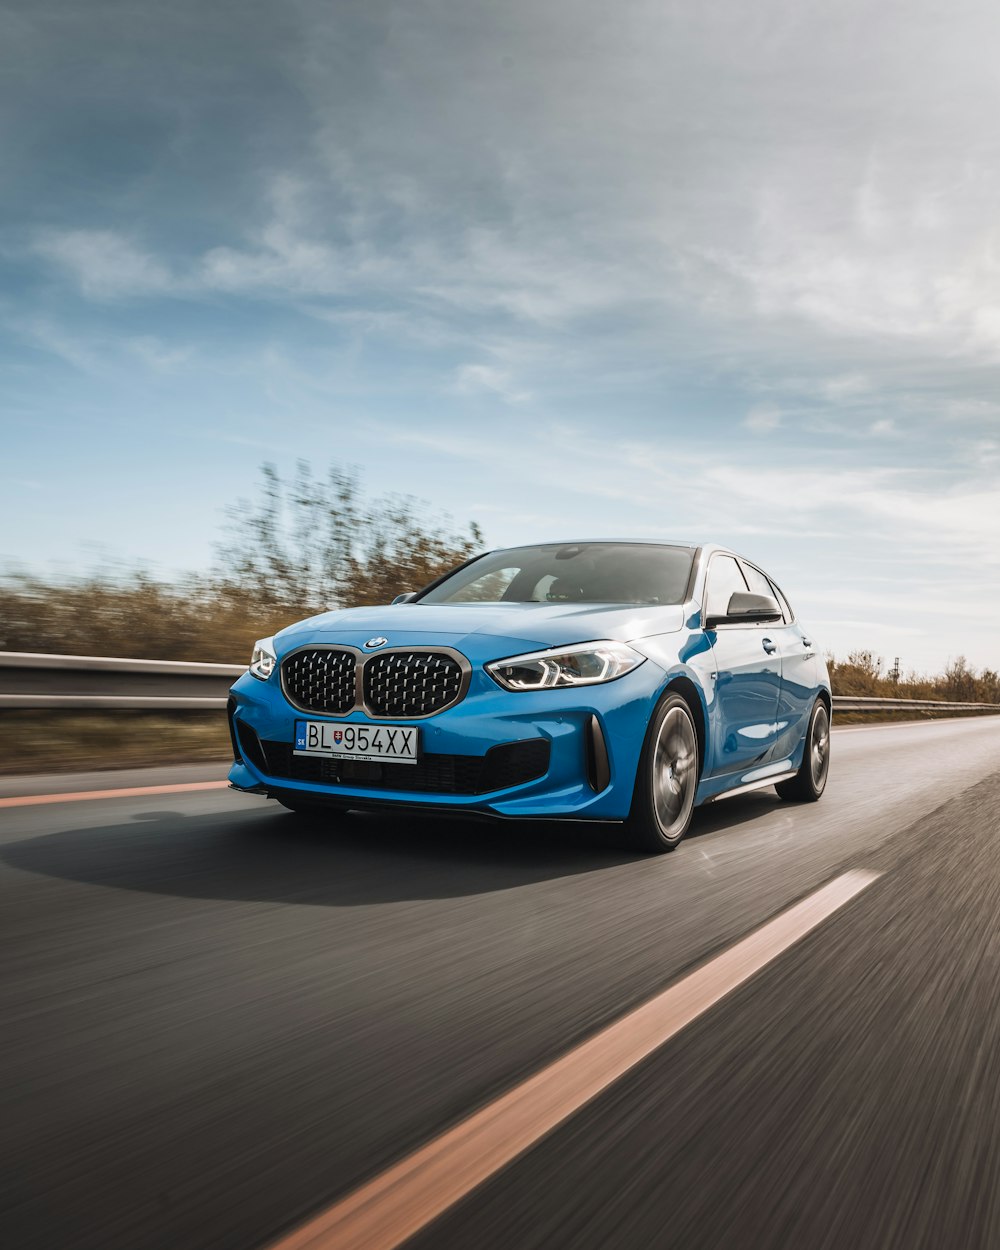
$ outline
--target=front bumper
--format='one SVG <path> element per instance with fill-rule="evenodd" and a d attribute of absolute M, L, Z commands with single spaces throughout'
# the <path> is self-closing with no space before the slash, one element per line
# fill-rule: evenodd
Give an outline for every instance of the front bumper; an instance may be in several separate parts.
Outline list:
<path fill-rule="evenodd" d="M 625 820 L 630 808 L 635 777 L 649 716 L 665 680 L 664 670 L 649 660 L 616 681 L 588 687 L 513 693 L 502 690 L 480 667 L 473 670 L 469 691 L 460 703 L 419 721 L 392 721 L 420 726 L 423 758 L 431 767 L 421 770 L 421 789 L 405 789 L 407 764 L 381 770 L 392 775 L 389 781 L 313 780 L 288 776 L 295 720 L 304 717 L 285 700 L 276 677 L 264 682 L 245 674 L 231 689 L 230 714 L 236 760 L 228 777 L 234 787 L 252 792 L 344 802 L 348 805 L 404 806 L 522 818 L 562 817 L 611 821 Z M 530 780 L 476 793 L 457 793 L 427 788 L 435 776 L 452 777 L 448 757 L 486 761 L 478 786 L 502 782 L 505 770 L 494 766 L 508 744 L 540 742 L 547 743 L 547 752 L 529 747 L 520 756 L 548 757 L 544 772 Z M 309 716 L 337 724 L 370 723 L 362 712 L 342 717 Z M 255 748 L 253 736 L 267 749 Z"/>

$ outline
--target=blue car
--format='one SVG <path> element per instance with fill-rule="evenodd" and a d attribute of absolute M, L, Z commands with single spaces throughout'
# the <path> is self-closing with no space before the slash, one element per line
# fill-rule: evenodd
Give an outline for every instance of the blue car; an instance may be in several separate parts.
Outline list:
<path fill-rule="evenodd" d="M 651 853 L 672 850 L 688 828 L 695 805 L 772 785 L 783 798 L 815 802 L 823 792 L 829 771 L 831 691 L 824 659 L 776 584 L 760 568 L 720 546 L 590 541 L 540 544 L 490 552 L 474 558 L 417 593 L 401 594 L 391 605 L 328 611 L 256 643 L 248 672 L 233 685 L 228 710 L 235 760 L 228 779 L 239 790 L 271 797 L 296 813 L 385 806 L 526 819 L 563 818 L 607 822 L 617 841 Z"/>

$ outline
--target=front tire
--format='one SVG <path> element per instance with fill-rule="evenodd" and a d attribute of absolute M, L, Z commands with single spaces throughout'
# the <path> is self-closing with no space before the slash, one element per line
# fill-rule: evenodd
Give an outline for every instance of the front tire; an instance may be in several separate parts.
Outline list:
<path fill-rule="evenodd" d="M 795 777 L 776 785 L 775 790 L 782 799 L 795 801 L 812 802 L 818 801 L 825 789 L 829 772 L 830 758 L 830 715 L 823 699 L 818 699 L 813 709 L 807 731 L 802 763 Z"/>
<path fill-rule="evenodd" d="M 662 853 L 674 850 L 690 825 L 699 776 L 699 762 L 697 732 L 690 708 L 681 695 L 670 693 L 658 704 L 650 722 L 637 775 L 631 810 L 625 829 L 626 843 L 635 849 L 651 853 Z"/>

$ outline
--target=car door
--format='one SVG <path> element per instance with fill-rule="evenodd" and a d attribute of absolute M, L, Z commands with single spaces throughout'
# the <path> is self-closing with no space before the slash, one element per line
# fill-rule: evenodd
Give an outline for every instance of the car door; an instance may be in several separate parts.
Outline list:
<path fill-rule="evenodd" d="M 744 770 L 767 761 L 775 744 L 778 729 L 777 716 L 781 685 L 781 659 L 778 646 L 769 635 L 771 627 L 758 624 L 721 624 L 705 632 L 713 651 L 712 685 L 715 691 L 709 707 L 709 773 L 716 776 Z M 703 621 L 712 616 L 725 614 L 731 594 L 738 591 L 745 592 L 749 589 L 736 557 L 716 552 L 709 562 L 703 606 Z"/>
<path fill-rule="evenodd" d="M 818 693 L 822 664 L 812 637 L 795 618 L 784 594 L 770 578 L 766 578 L 771 593 L 776 599 L 783 612 L 784 622 L 770 634 L 778 642 L 782 663 L 782 678 L 778 714 L 778 719 L 782 726 L 776 748 L 776 756 L 791 755 L 805 733 L 814 702 Z"/>
<path fill-rule="evenodd" d="M 781 683 L 777 716 L 778 725 L 774 756 L 778 760 L 792 754 L 805 733 L 818 684 L 818 667 L 815 647 L 811 639 L 794 619 L 786 598 L 769 577 L 760 570 L 741 560 L 741 567 L 752 592 L 771 595 L 782 609 L 783 621 L 767 628 L 768 637 L 777 644 L 781 662 Z"/>

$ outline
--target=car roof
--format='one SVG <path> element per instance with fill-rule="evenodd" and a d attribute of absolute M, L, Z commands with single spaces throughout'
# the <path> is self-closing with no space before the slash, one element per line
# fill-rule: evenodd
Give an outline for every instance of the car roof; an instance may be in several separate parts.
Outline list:
<path fill-rule="evenodd" d="M 618 537 L 603 537 L 556 539 L 547 539 L 498 547 L 493 549 L 497 551 L 508 550 L 513 551 L 542 546 L 575 546 L 609 544 L 640 545 L 663 547 L 673 547 L 691 550 L 697 550 L 705 545 L 694 542 L 665 539 L 661 540 Z"/>
<path fill-rule="evenodd" d="M 569 546 L 595 544 L 620 544 L 678 548 L 691 551 L 700 561 L 702 567 L 712 555 L 721 554 L 732 556 L 756 567 L 760 567 L 756 561 L 722 544 L 665 539 L 659 540 L 618 536 L 614 537 L 580 538 L 557 540 L 542 540 L 535 542 L 494 548 L 482 553 L 484 555 L 504 550 L 515 551 L 533 547 L 548 546 Z"/>
<path fill-rule="evenodd" d="M 732 555 L 751 563 L 756 562 L 730 548 L 721 544 L 671 539 L 654 539 L 615 536 L 607 537 L 548 539 L 493 548 L 482 554 L 490 554 L 497 551 L 516 551 L 534 547 L 557 546 L 575 546 L 609 544 L 638 545 L 660 547 L 670 547 L 693 551 L 704 556 L 720 553 Z"/>

